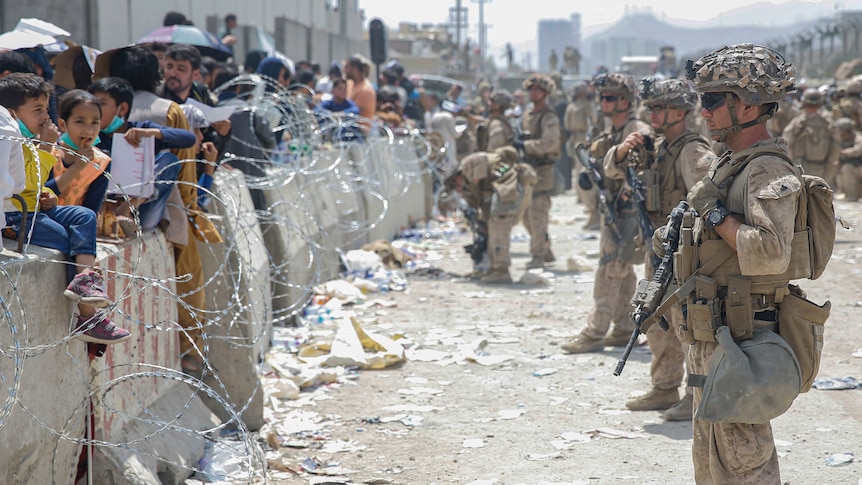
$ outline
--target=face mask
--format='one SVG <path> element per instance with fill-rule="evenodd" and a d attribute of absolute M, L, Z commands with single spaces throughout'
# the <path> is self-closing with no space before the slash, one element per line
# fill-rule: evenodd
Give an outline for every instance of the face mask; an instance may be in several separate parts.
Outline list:
<path fill-rule="evenodd" d="M 71 139 L 67 133 L 63 133 L 60 138 L 60 141 L 64 142 L 68 147 L 74 150 L 79 150 L 79 148 Z M 101 141 L 99 137 L 97 136 L 93 143 L 93 147 L 94 146 L 98 145 Z"/>
<path fill-rule="evenodd" d="M 114 116 L 113 121 L 112 119 L 111 123 L 102 131 L 108 134 L 113 133 L 121 127 L 125 122 L 123 119 L 118 116 Z"/>
<path fill-rule="evenodd" d="M 23 136 L 24 136 L 31 139 L 36 138 L 36 134 L 30 131 L 28 127 L 22 122 L 20 118 L 17 121 L 21 132 Z"/>

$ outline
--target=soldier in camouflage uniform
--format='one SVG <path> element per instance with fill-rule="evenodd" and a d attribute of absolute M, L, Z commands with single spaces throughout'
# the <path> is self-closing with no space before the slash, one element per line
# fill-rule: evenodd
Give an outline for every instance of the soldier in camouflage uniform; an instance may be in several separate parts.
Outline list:
<path fill-rule="evenodd" d="M 862 196 L 862 133 L 855 130 L 852 121 L 847 118 L 839 118 L 834 124 L 839 136 L 840 156 L 839 160 L 840 166 L 838 180 L 838 184 L 844 195 L 845 200 L 856 201 Z"/>
<path fill-rule="evenodd" d="M 652 165 L 637 165 L 638 176 L 645 189 L 645 204 L 653 228 L 664 226 L 667 216 L 686 195 L 692 186 L 706 176 L 710 165 L 715 158 L 709 142 L 703 136 L 688 129 L 685 120 L 697 103 L 697 94 L 687 81 L 676 79 L 654 81 L 645 78 L 640 96 L 649 116 L 651 128 L 660 136 L 656 142 Z M 690 420 L 692 416 L 692 395 L 689 388 L 680 401 L 678 390 L 684 375 L 684 362 L 688 344 L 677 336 L 675 329 L 684 322 L 681 307 L 675 305 L 670 314 L 670 331 L 665 331 L 655 324 L 646 329 L 647 341 L 652 352 L 651 373 L 652 387 L 649 393 L 626 401 L 626 408 L 633 410 L 667 410 L 661 417 L 670 421 Z M 628 157 L 620 164 L 606 167 L 606 174 L 609 178 L 624 179 L 627 164 L 649 159 L 643 154 L 636 159 Z M 634 131 L 625 140 L 637 150 L 643 150 L 643 134 Z M 653 279 L 652 254 L 647 254 L 644 278 Z"/>
<path fill-rule="evenodd" d="M 840 118 L 849 118 L 852 122 L 855 130 L 862 130 L 862 99 L 859 98 L 862 93 L 862 80 L 855 78 L 849 81 L 843 86 L 839 87 L 839 92 L 844 93 L 839 98 L 837 103 L 833 105 L 832 116 L 834 121 Z"/>
<path fill-rule="evenodd" d="M 484 117 L 488 115 L 489 101 L 492 86 L 488 81 L 484 80 L 477 85 L 477 93 L 469 103 L 470 111 L 475 115 Z"/>
<path fill-rule="evenodd" d="M 777 103 L 795 90 L 794 81 L 795 70 L 778 52 L 765 47 L 743 44 L 720 49 L 687 66 L 687 77 L 692 80 L 701 96 L 702 112 L 713 138 L 726 144 L 730 150 L 710 167 L 710 174 L 692 188 L 687 197 L 696 216 L 690 245 L 681 241 L 678 259 L 686 260 L 685 254 L 695 254 L 691 267 L 679 266 L 678 280 L 686 280 L 696 269 L 700 277 L 711 278 L 717 295 L 731 302 L 730 281 L 750 282 L 750 292 L 735 286 L 733 293 L 746 299 L 733 318 L 710 303 L 689 299 L 688 321 L 682 331 L 694 342 L 688 353 L 688 370 L 695 381 L 710 373 L 710 362 L 718 344 L 709 332 L 693 333 L 691 328 L 714 328 L 713 318 L 721 325 L 752 327 L 756 333 L 777 330 L 775 300 L 787 291 L 789 280 L 809 276 L 810 264 L 791 255 L 797 210 L 803 190 L 799 170 L 786 159 L 786 147 L 782 139 L 771 138 L 765 123 L 775 112 Z M 696 484 L 751 484 L 780 485 L 779 466 L 770 423 L 713 422 L 694 418 L 692 450 Z M 725 254 L 729 248 L 730 255 L 718 270 L 703 269 L 714 254 Z M 704 394 L 702 388 L 694 387 L 694 406 L 696 411 Z M 693 304 L 701 305 L 696 313 L 691 309 Z"/>
<path fill-rule="evenodd" d="M 503 284 L 513 282 L 509 271 L 510 261 L 509 251 L 511 231 L 531 201 L 532 195 L 532 187 L 536 180 L 535 172 L 532 167 L 518 161 L 518 153 L 510 146 L 504 146 L 492 152 L 477 152 L 467 156 L 461 161 L 459 173 L 466 181 L 463 191 L 464 200 L 478 210 L 477 219 L 487 225 L 488 237 L 487 253 L 490 260 L 490 267 L 487 273 L 481 277 L 480 281 L 491 284 Z"/>
<path fill-rule="evenodd" d="M 831 186 L 835 186 L 835 179 L 838 169 L 838 161 L 840 150 L 830 122 L 821 114 L 821 109 L 824 103 L 824 96 L 815 88 L 809 88 L 804 91 L 801 98 L 803 113 L 792 120 L 785 129 L 782 136 L 788 142 L 788 153 L 795 164 L 802 166 L 805 173 L 822 177 Z"/>
<path fill-rule="evenodd" d="M 777 111 L 773 117 L 767 121 L 767 129 L 771 135 L 777 137 L 781 135 L 790 121 L 799 115 L 800 111 L 796 106 L 792 98 L 789 98 L 779 103 Z"/>
<path fill-rule="evenodd" d="M 580 144 L 587 144 L 588 133 L 591 137 L 592 119 L 595 110 L 588 98 L 589 94 L 589 86 L 585 84 L 578 84 L 573 89 L 572 101 L 567 106 L 564 118 L 564 129 L 569 132 L 569 137 L 566 143 L 565 148 L 571 158 L 576 158 L 575 148 Z M 583 228 L 589 230 L 598 230 L 600 215 L 598 205 L 598 198 L 595 188 L 586 190 L 576 185 L 580 202 L 584 204 L 588 219 Z M 578 162 L 575 166 L 575 171 L 579 176 L 586 168 Z"/>
<path fill-rule="evenodd" d="M 636 249 L 635 240 L 638 230 L 635 207 L 624 182 L 608 178 L 605 183 L 611 195 L 611 204 L 617 217 L 616 228 L 619 234 L 619 240 L 607 224 L 602 224 L 600 236 L 600 257 L 593 288 L 593 306 L 588 316 L 586 326 L 578 335 L 561 345 L 561 349 L 568 353 L 581 353 L 602 350 L 605 345 L 625 345 L 633 331 L 634 324 L 629 314 L 632 310 L 630 300 L 635 291 L 637 282 L 633 265 L 643 261 L 643 252 Z M 634 118 L 635 83 L 631 76 L 619 74 L 602 74 L 592 80 L 600 99 L 602 112 L 609 120 L 608 129 L 591 144 L 590 153 L 605 170 L 615 167 L 624 160 L 629 150 L 636 145 L 628 136 L 636 132 L 644 136 L 654 137 L 653 130 L 648 125 Z M 614 323 L 614 329 L 608 334 L 610 323 Z"/>
<path fill-rule="evenodd" d="M 489 116 L 478 124 L 476 129 L 477 149 L 480 151 L 493 151 L 501 147 L 510 145 L 514 134 L 514 130 L 504 112 L 510 108 L 514 100 L 513 96 L 506 90 L 498 89 L 489 97 Z"/>
<path fill-rule="evenodd" d="M 546 103 L 547 98 L 555 89 L 554 83 L 549 77 L 542 75 L 534 75 L 523 82 L 523 88 L 528 91 L 533 107 L 531 111 L 523 115 L 521 127 L 521 132 L 525 138 L 516 138 L 512 145 L 524 154 L 524 161 L 537 170 L 538 180 L 533 190 L 532 202 L 523 217 L 523 223 L 530 237 L 530 251 L 532 258 L 527 264 L 527 269 L 542 268 L 546 262 L 552 262 L 554 257 L 550 247 L 550 240 L 548 235 L 549 213 L 551 205 L 551 193 L 554 189 L 556 180 L 555 163 L 559 159 L 561 146 L 560 135 L 560 122 L 557 115 Z"/>

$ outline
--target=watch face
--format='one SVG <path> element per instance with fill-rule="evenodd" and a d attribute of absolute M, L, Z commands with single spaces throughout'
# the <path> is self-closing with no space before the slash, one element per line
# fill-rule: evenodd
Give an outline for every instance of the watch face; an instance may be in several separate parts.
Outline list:
<path fill-rule="evenodd" d="M 725 214 L 721 211 L 717 209 L 712 209 L 707 214 L 707 223 L 711 229 L 716 227 L 716 226 L 721 224 L 725 217 Z"/>

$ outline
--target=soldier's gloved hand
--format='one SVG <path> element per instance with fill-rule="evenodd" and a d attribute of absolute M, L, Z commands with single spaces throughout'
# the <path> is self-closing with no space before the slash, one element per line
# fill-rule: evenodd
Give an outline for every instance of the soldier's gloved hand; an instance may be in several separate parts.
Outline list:
<path fill-rule="evenodd" d="M 515 138 L 512 143 L 512 146 L 517 150 L 524 150 L 524 142 L 523 140 L 519 138 Z"/>
<path fill-rule="evenodd" d="M 660 258 L 663 259 L 665 255 L 665 250 L 664 245 L 666 241 L 666 230 L 665 226 L 661 226 L 655 230 L 652 239 L 652 245 L 654 253 Z"/>
<path fill-rule="evenodd" d="M 698 213 L 701 217 L 705 217 L 708 211 L 717 207 L 718 205 L 723 203 L 727 196 L 727 186 L 723 189 L 719 188 L 710 177 L 706 177 L 693 186 L 687 195 L 687 199 L 690 204 Z"/>

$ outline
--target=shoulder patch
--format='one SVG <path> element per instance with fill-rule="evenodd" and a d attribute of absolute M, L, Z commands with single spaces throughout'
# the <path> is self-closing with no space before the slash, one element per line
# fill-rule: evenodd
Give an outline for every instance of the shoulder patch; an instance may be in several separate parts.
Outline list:
<path fill-rule="evenodd" d="M 797 192 L 801 190 L 801 183 L 798 177 L 792 174 L 786 174 L 772 181 L 755 196 L 760 199 L 779 199 Z"/>

